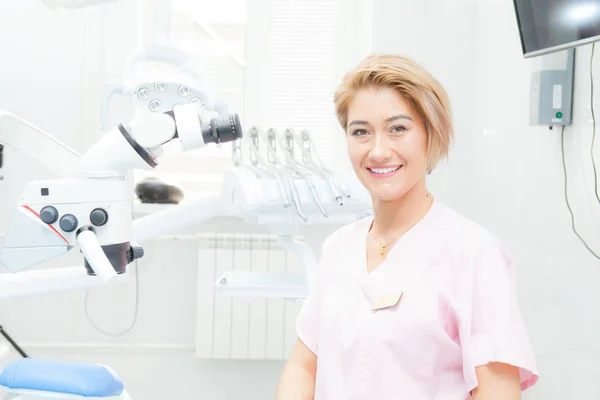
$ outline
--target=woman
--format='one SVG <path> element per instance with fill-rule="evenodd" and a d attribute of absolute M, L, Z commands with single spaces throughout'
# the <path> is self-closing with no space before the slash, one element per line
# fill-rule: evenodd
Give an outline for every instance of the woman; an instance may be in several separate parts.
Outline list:
<path fill-rule="evenodd" d="M 520 399 L 521 391 L 533 385 L 538 378 L 534 356 L 517 302 L 514 264 L 492 234 L 436 200 L 427 189 L 426 176 L 448 152 L 453 136 L 449 102 L 443 87 L 421 66 L 408 59 L 393 55 L 370 56 L 347 75 L 335 95 L 336 116 L 346 132 L 348 153 L 356 175 L 372 196 L 374 216 L 343 227 L 326 240 L 314 283 L 297 321 L 298 341 L 282 373 L 277 390 L 277 400 L 307 399 L 328 400 L 364 399 L 407 400 L 444 399 L 507 400 Z"/>

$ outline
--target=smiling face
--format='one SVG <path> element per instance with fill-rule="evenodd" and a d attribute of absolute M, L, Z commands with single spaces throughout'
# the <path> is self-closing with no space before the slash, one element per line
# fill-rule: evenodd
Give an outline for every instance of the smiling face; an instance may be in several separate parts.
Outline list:
<path fill-rule="evenodd" d="M 410 104 L 406 102 L 398 92 L 392 89 L 371 87 L 358 90 L 348 107 L 346 137 L 349 157 L 357 177 L 375 200 L 387 202 L 401 199 L 407 193 L 418 184 L 424 182 L 427 171 L 428 157 L 427 159 L 428 137 L 423 120 Z"/>

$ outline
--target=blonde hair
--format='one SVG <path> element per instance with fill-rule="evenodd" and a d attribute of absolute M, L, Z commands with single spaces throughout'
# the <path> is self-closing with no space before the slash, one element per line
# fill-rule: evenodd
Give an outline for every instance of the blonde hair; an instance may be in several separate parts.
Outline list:
<path fill-rule="evenodd" d="M 427 170 L 429 174 L 441 159 L 447 157 L 454 135 L 450 104 L 447 94 L 443 87 L 428 71 L 411 59 L 397 55 L 389 54 L 368 56 L 353 70 L 346 74 L 334 97 L 335 108 L 338 121 L 345 131 L 348 123 L 347 116 L 349 106 L 358 90 L 372 87 L 379 88 L 391 88 L 397 91 L 415 110 L 423 120 L 428 136 Z"/>

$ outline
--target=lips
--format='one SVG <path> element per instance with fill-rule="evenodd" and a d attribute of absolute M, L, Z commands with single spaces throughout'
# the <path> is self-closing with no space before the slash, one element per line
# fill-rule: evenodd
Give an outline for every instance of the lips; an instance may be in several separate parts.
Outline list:
<path fill-rule="evenodd" d="M 396 173 L 404 166 L 401 165 L 398 165 L 394 166 L 388 166 L 368 167 L 367 169 L 370 173 L 372 176 L 379 177 L 388 177 L 395 174 Z"/>
<path fill-rule="evenodd" d="M 376 168 L 370 168 L 368 169 L 372 172 L 379 174 L 384 174 L 393 172 L 399 169 L 401 167 L 399 166 L 393 166 L 395 167 Z"/>

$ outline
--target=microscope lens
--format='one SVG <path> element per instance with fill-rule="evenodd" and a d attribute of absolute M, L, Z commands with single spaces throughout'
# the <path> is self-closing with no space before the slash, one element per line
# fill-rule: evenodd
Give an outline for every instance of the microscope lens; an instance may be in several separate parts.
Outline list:
<path fill-rule="evenodd" d="M 240 139 L 243 137 L 242 128 L 238 114 L 230 114 L 227 119 L 211 119 L 210 123 L 202 127 L 202 132 L 205 143 L 225 143 Z"/>

